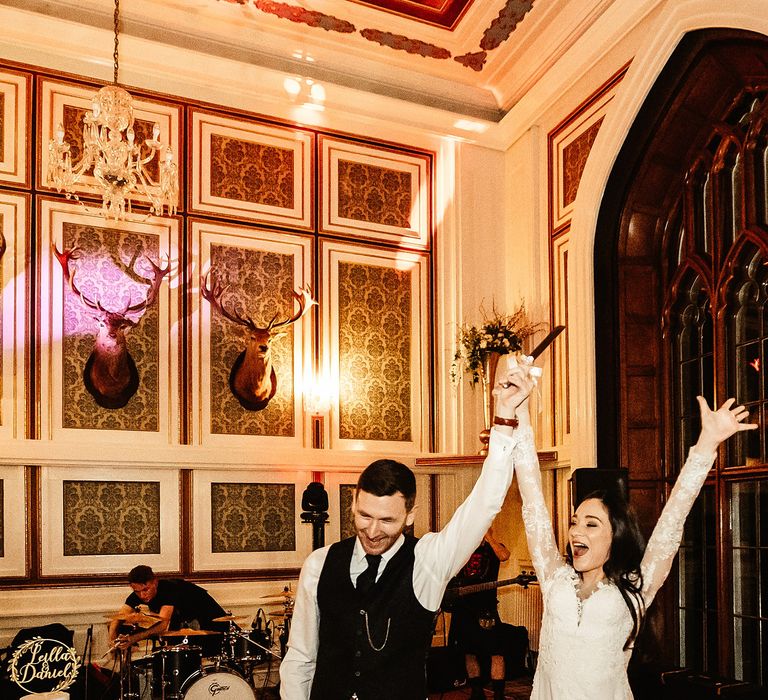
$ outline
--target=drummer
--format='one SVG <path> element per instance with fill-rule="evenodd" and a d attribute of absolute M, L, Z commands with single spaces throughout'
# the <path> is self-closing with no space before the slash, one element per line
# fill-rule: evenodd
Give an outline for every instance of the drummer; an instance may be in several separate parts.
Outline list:
<path fill-rule="evenodd" d="M 182 579 L 158 579 L 150 566 L 140 565 L 133 568 L 128 575 L 128 582 L 132 590 L 116 617 L 125 619 L 113 619 L 109 626 L 110 646 L 119 649 L 127 649 L 139 641 L 184 628 L 211 630 L 219 632 L 226 631 L 227 625 L 212 620 L 228 615 L 225 611 L 204 588 Z M 157 621 L 146 627 L 130 624 L 139 620 L 147 609 Z M 139 613 L 134 621 L 132 613 Z M 131 626 L 126 630 L 125 621 Z"/>

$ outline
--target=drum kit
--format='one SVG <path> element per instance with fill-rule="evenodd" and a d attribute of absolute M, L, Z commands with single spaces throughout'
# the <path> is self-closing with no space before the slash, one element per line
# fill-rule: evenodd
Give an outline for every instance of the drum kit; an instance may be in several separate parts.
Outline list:
<path fill-rule="evenodd" d="M 293 610 L 294 597 L 290 590 L 258 599 L 261 605 L 280 604 L 283 610 L 265 614 L 260 607 L 250 628 L 241 628 L 250 618 L 227 615 L 213 619 L 217 623 L 227 623 L 226 632 L 185 628 L 163 633 L 151 654 L 139 659 L 132 659 L 130 648 L 123 654 L 120 673 L 120 700 L 206 700 L 214 696 L 219 700 L 257 700 L 257 686 L 254 677 L 262 665 L 267 666 L 271 656 L 280 660 L 284 654 Z M 151 614 L 131 613 L 108 616 L 110 620 L 120 620 L 132 626 L 148 628 L 160 618 Z M 213 656 L 205 656 L 202 649 L 211 647 L 209 639 L 220 643 L 214 645 L 217 651 Z M 214 640 L 214 634 L 222 638 Z"/>

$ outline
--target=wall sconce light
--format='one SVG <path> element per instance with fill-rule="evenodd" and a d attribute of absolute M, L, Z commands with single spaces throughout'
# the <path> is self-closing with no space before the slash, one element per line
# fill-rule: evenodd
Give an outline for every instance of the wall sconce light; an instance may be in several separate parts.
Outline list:
<path fill-rule="evenodd" d="M 292 102 L 299 105 L 303 108 L 318 111 L 323 111 L 325 107 L 326 92 L 324 86 L 320 83 L 308 78 L 286 77 L 283 83 L 284 89 L 290 98 Z"/>
<path fill-rule="evenodd" d="M 312 447 L 316 449 L 322 449 L 324 446 L 324 417 L 330 412 L 332 404 L 332 395 L 329 384 L 326 380 L 319 378 L 315 378 L 306 383 L 307 390 L 304 395 L 304 402 L 305 410 L 311 415 L 312 435 Z"/>

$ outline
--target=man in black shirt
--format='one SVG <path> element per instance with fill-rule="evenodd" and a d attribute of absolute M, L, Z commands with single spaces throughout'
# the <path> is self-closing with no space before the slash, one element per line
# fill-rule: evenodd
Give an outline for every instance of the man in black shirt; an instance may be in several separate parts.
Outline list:
<path fill-rule="evenodd" d="M 120 611 L 121 617 L 126 617 L 125 622 L 132 623 L 131 615 L 135 612 L 137 619 L 142 617 L 141 610 L 149 610 L 153 615 L 158 617 L 157 622 L 148 627 L 118 635 L 123 620 L 113 620 L 108 628 L 111 645 L 120 649 L 125 649 L 144 639 L 170 631 L 187 628 L 223 631 L 222 623 L 213 622 L 214 618 L 226 616 L 226 612 L 205 589 L 182 579 L 158 579 L 149 566 L 139 565 L 129 572 L 128 581 L 133 592 L 126 599 Z"/>

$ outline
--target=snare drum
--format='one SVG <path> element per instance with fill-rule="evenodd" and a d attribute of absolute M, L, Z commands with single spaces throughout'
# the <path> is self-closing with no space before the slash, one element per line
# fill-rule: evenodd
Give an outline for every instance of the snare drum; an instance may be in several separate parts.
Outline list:
<path fill-rule="evenodd" d="M 209 700 L 214 697 L 218 700 L 257 700 L 254 690 L 238 672 L 230 668 L 214 665 L 202 668 L 186 680 L 182 689 L 182 700 Z"/>
<path fill-rule="evenodd" d="M 178 700 L 182 698 L 181 689 L 185 681 L 202 668 L 202 649 L 198 646 L 186 645 L 182 644 L 160 650 L 153 655 L 153 669 L 154 691 L 158 696 L 163 697 L 162 689 L 165 688 L 165 699 L 170 700 Z"/>

